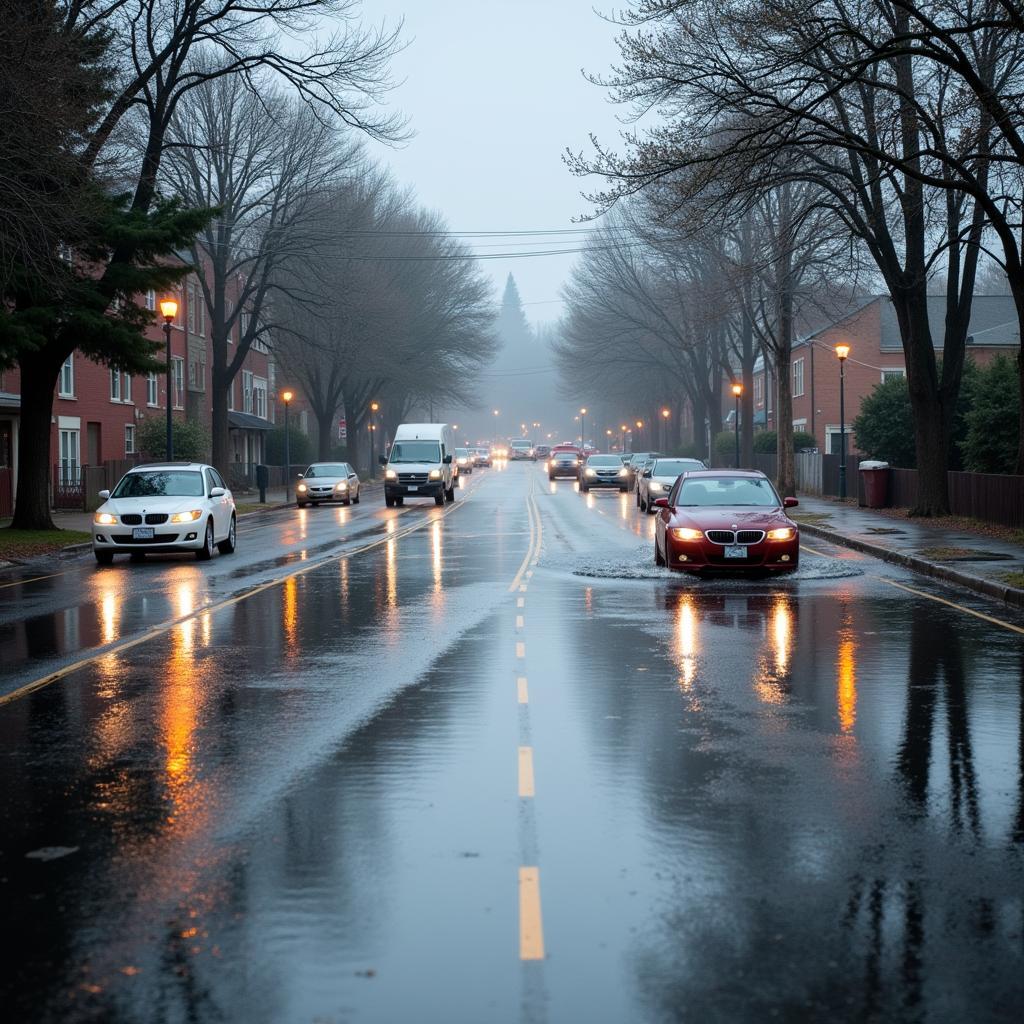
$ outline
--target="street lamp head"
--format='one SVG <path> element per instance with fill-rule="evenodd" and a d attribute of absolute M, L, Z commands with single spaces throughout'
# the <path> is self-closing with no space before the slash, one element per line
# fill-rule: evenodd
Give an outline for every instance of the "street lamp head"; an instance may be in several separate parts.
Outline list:
<path fill-rule="evenodd" d="M 177 314 L 178 304 L 174 298 L 161 299 L 159 304 L 162 315 L 165 321 L 169 324 L 175 320 Z"/>
<path fill-rule="evenodd" d="M 580 410 L 580 414 L 584 416 L 587 412 L 587 407 L 582 407 Z"/>
<path fill-rule="evenodd" d="M 670 410 L 666 408 L 661 409 L 661 414 L 666 420 L 670 415 Z"/>
<path fill-rule="evenodd" d="M 837 344 L 835 347 L 835 351 L 838 358 L 842 361 L 848 357 L 850 352 L 850 346 L 846 344 Z"/>
<path fill-rule="evenodd" d="M 743 391 L 743 385 L 739 382 L 734 382 L 731 389 L 734 396 L 738 397 L 742 395 Z"/>
<path fill-rule="evenodd" d="M 609 427 L 607 430 L 606 428 L 606 435 L 610 437 L 612 435 L 612 431 Z"/>
<path fill-rule="evenodd" d="M 294 397 L 294 393 L 290 390 L 286 390 L 281 393 L 281 399 L 286 405 L 290 403 Z"/>
<path fill-rule="evenodd" d="M 643 421 L 638 419 L 635 423 L 636 427 L 638 430 L 643 428 Z"/>
<path fill-rule="evenodd" d="M 494 416 L 498 417 L 497 416 L 499 415 L 499 411 L 498 409 L 494 409 L 493 412 Z"/>
<path fill-rule="evenodd" d="M 380 407 L 378 402 L 374 401 L 370 404 L 371 411 L 375 413 L 379 410 Z"/>

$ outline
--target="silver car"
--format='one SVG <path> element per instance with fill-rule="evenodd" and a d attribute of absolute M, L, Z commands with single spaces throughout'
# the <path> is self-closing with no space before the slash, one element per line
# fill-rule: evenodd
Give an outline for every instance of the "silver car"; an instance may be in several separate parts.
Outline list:
<path fill-rule="evenodd" d="M 637 505 L 644 512 L 652 514 L 656 511 L 653 503 L 656 499 L 667 496 L 675 482 L 681 474 L 708 468 L 700 459 L 660 457 L 648 460 L 637 477 Z"/>
<path fill-rule="evenodd" d="M 300 509 L 309 504 L 316 506 L 323 502 L 337 501 L 347 506 L 353 503 L 358 504 L 360 500 L 360 481 L 358 476 L 349 464 L 342 462 L 325 462 L 311 464 L 304 473 L 299 475 L 299 481 L 296 487 L 296 504 Z"/>

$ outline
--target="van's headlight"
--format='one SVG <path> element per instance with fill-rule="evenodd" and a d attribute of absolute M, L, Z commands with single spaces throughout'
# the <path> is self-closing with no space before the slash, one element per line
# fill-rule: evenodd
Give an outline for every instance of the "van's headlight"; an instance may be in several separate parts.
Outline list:
<path fill-rule="evenodd" d="M 429 479 L 436 480 L 441 478 L 442 474 L 441 470 L 437 469 L 434 469 L 429 472 Z"/>
<path fill-rule="evenodd" d="M 385 475 L 385 479 L 390 480 L 397 480 L 397 473 L 395 470 L 388 468 L 390 469 L 386 469 Z"/>
<path fill-rule="evenodd" d="M 202 514 L 202 510 L 195 509 L 190 511 L 171 514 L 169 521 L 174 524 L 179 524 L 193 522 L 201 518 Z"/>
<path fill-rule="evenodd" d="M 794 539 L 796 535 L 796 528 L 790 527 L 770 530 L 767 534 L 768 539 L 774 541 L 785 541 Z"/>
<path fill-rule="evenodd" d="M 94 516 L 94 523 L 98 525 L 116 525 L 118 521 L 116 516 L 106 512 L 97 512 Z"/>

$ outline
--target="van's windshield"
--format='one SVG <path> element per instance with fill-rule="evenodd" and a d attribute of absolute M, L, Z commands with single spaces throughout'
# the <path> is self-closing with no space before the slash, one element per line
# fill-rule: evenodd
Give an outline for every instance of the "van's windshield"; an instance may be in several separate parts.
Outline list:
<path fill-rule="evenodd" d="M 390 464 L 403 463 L 430 463 L 435 464 L 440 462 L 440 446 L 437 441 L 421 440 L 411 440 L 407 441 L 395 441 L 392 447 L 389 459 Z"/>

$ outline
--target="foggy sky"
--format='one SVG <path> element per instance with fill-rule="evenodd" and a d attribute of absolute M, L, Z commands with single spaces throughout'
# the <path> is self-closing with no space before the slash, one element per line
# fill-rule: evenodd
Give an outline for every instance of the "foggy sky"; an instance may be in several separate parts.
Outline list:
<path fill-rule="evenodd" d="M 391 23 L 404 16 L 407 49 L 394 60 L 395 77 L 406 82 L 391 94 L 391 103 L 408 115 L 416 135 L 400 150 L 372 147 L 377 157 L 391 166 L 400 182 L 414 187 L 421 202 L 442 212 L 453 230 L 534 230 L 573 227 L 570 219 L 590 209 L 579 193 L 586 185 L 570 174 L 561 159 L 564 148 L 585 149 L 592 130 L 607 144 L 616 138 L 618 109 L 607 102 L 605 91 L 584 81 L 580 68 L 603 73 L 616 60 L 615 27 L 594 14 L 594 0 L 363 0 L 366 19 Z M 562 306 L 555 301 L 572 265 L 573 256 L 483 260 L 479 266 L 493 278 L 496 303 L 509 271 L 516 276 L 527 318 L 534 324 L 559 318 Z M 557 244 L 528 239 L 485 239 L 476 249 L 480 253 L 580 247 L 571 235 Z"/>

